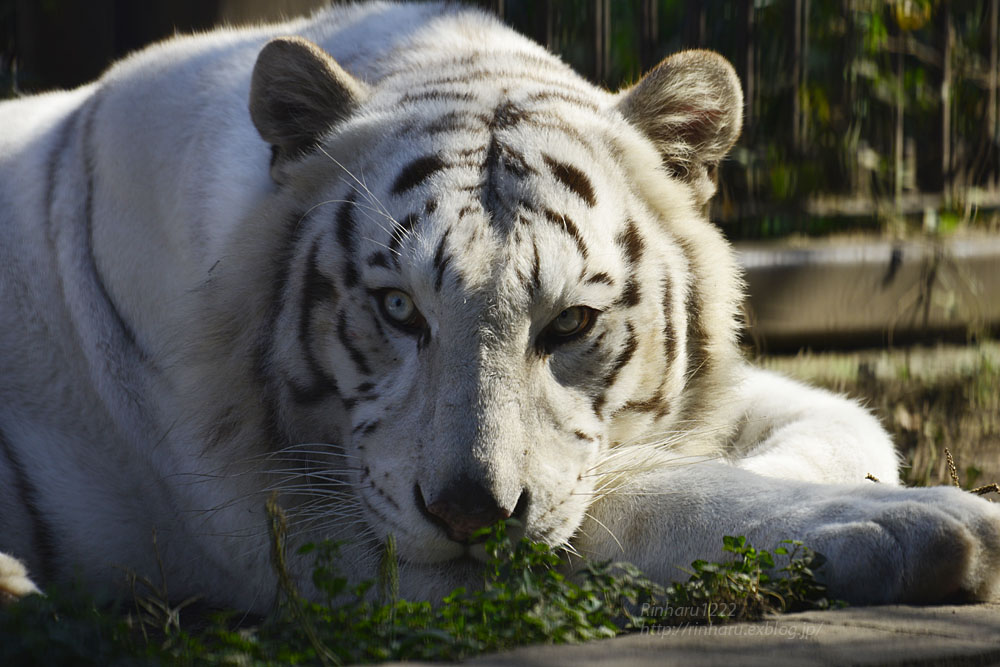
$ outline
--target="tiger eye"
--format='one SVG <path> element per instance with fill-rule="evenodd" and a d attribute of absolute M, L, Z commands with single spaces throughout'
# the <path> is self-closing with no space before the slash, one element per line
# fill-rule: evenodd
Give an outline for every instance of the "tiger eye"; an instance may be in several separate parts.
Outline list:
<path fill-rule="evenodd" d="M 395 327 L 409 334 L 414 334 L 425 332 L 427 324 L 423 316 L 417 308 L 412 296 L 401 290 L 393 288 L 389 288 L 373 292 L 373 297 L 383 318 Z"/>
<path fill-rule="evenodd" d="M 538 348 L 542 353 L 550 354 L 558 347 L 571 342 L 583 336 L 590 331 L 600 312 L 587 306 L 578 305 L 563 309 L 546 327 L 536 341 Z"/>
<path fill-rule="evenodd" d="M 587 326 L 590 320 L 592 311 L 588 308 L 581 306 L 574 306 L 564 310 L 554 319 L 550 325 L 550 329 L 552 333 L 558 336 L 571 336 L 579 332 Z"/>
<path fill-rule="evenodd" d="M 416 310 L 411 297 L 407 294 L 399 290 L 387 290 L 383 296 L 382 301 L 382 305 L 385 312 L 391 319 L 401 323 L 407 323 L 411 318 Z"/>

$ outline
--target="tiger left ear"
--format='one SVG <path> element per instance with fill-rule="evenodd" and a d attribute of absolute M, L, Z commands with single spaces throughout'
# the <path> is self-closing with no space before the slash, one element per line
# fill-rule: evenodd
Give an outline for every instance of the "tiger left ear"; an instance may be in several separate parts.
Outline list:
<path fill-rule="evenodd" d="M 314 43 L 299 37 L 281 37 L 269 41 L 259 53 L 252 75 L 249 100 L 249 109 L 252 120 L 261 137 L 273 146 L 276 163 L 307 153 L 318 145 L 323 134 L 353 114 L 370 93 L 367 85 L 344 70 L 333 58 Z"/>
<path fill-rule="evenodd" d="M 716 190 L 715 173 L 718 164 L 734 144 L 740 133 L 743 115 L 743 97 L 738 77 L 729 62 L 716 53 L 702 50 L 691 50 L 681 52 L 663 60 L 632 87 L 619 93 L 618 110 L 650 139 L 659 150 L 664 164 L 672 174 L 689 182 L 695 192 L 699 204 L 706 204 Z"/>

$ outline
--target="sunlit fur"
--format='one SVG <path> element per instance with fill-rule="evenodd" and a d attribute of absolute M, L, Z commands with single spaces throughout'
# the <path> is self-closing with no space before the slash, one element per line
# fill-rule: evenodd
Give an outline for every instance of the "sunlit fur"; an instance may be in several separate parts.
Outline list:
<path fill-rule="evenodd" d="M 1000 511 L 953 489 L 900 490 L 893 447 L 875 418 L 853 402 L 745 365 L 736 346 L 741 280 L 731 249 L 705 215 L 717 165 L 740 133 L 742 97 L 733 69 L 716 54 L 690 50 L 667 59 L 633 87 L 613 94 L 590 85 L 548 52 L 484 14 L 447 5 L 367 4 L 333 8 L 291 23 L 176 38 L 131 56 L 88 87 L 0 104 L 0 549 L 23 562 L 40 583 L 80 576 L 96 588 L 123 585 L 123 569 L 165 581 L 169 595 L 263 611 L 276 599 L 265 503 L 274 493 L 287 513 L 290 547 L 325 538 L 343 541 L 344 570 L 356 579 L 373 576 L 387 534 L 399 545 L 402 594 L 433 599 L 457 585 L 476 585 L 481 547 L 452 540 L 430 510 L 435 501 L 477 488 L 522 522 L 524 534 L 579 556 L 633 561 L 656 578 L 670 581 L 692 559 L 718 557 L 723 535 L 744 535 L 764 549 L 788 538 L 802 539 L 831 557 L 824 574 L 834 595 L 861 602 L 992 597 L 1000 571 Z M 581 305 L 596 316 L 576 337 L 554 338 L 549 325 L 565 310 Z M 390 288 L 411 297 L 420 317 L 395 323 L 378 304 Z M 29 592 L 18 562 L 0 554 L 0 591 Z M 310 591 L 308 558 L 291 565 L 304 591 Z"/>

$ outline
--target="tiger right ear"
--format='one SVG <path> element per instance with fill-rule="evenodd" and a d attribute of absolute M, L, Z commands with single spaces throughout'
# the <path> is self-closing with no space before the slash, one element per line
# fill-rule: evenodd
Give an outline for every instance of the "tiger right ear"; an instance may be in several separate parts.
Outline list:
<path fill-rule="evenodd" d="M 738 138 L 742 124 L 743 97 L 738 77 L 729 62 L 716 53 L 703 50 L 690 50 L 678 53 L 663 60 L 632 87 L 620 93 L 617 106 L 620 112 L 652 141 L 660 153 L 663 163 L 672 174 L 687 181 L 691 186 L 700 204 L 705 204 L 715 192 L 715 168 Z"/>
<path fill-rule="evenodd" d="M 350 116 L 369 95 L 369 86 L 347 72 L 327 53 L 314 43 L 302 38 L 293 36 L 273 39 L 265 45 L 258 56 L 251 79 L 249 106 L 251 118 L 261 137 L 273 146 L 276 162 L 307 153 L 318 145 L 323 134 Z"/>

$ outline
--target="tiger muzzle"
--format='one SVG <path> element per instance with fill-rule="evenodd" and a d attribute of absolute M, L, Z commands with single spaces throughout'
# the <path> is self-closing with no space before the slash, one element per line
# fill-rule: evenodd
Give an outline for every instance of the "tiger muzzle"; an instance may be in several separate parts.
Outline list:
<path fill-rule="evenodd" d="M 510 509 L 503 507 L 493 494 L 480 483 L 467 477 L 463 477 L 449 484 L 440 492 L 434 495 L 430 502 L 426 502 L 418 483 L 415 487 L 416 504 L 421 511 L 432 523 L 442 527 L 450 540 L 467 545 L 482 541 L 473 539 L 473 535 L 479 530 L 490 526 L 497 522 L 514 517 L 519 518 L 526 514 L 528 493 L 522 492 Z"/>

